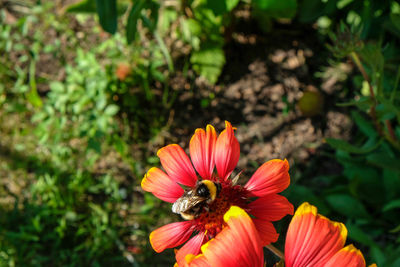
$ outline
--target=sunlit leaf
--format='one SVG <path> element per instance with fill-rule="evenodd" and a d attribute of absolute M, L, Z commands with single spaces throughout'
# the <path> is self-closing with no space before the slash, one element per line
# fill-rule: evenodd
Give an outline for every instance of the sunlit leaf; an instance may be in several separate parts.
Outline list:
<path fill-rule="evenodd" d="M 115 115 L 118 111 L 119 109 L 120 108 L 116 105 L 110 104 L 112 105 L 108 105 L 104 112 L 104 114 L 109 115 L 107 116 L 111 116 Z"/>
<path fill-rule="evenodd" d="M 193 65 L 194 70 L 207 79 L 212 84 L 216 83 L 218 78 L 222 71 L 222 68 L 225 63 L 225 57 L 223 49 L 219 47 L 215 46 L 210 46 L 201 49 L 201 50 L 193 52 L 192 56 L 191 56 L 190 60 Z"/>

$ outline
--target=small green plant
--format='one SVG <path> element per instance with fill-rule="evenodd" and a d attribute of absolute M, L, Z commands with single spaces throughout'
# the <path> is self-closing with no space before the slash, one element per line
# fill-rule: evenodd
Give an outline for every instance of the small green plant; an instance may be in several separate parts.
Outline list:
<path fill-rule="evenodd" d="M 33 122 L 37 123 L 36 133 L 39 138 L 39 142 L 45 147 L 49 149 L 49 153 L 53 155 L 58 155 L 61 161 L 68 160 L 75 151 L 79 152 L 79 147 L 75 148 L 70 144 L 71 140 L 77 139 L 79 143 L 83 142 L 84 146 L 100 155 L 103 141 L 112 142 L 113 134 L 117 126 L 113 118 L 118 111 L 118 106 L 109 103 L 107 92 L 107 88 L 108 80 L 105 72 L 97 62 L 94 54 L 88 53 L 78 49 L 76 59 L 76 66 L 67 66 L 66 71 L 67 77 L 65 83 L 59 82 L 53 82 L 49 85 L 51 90 L 47 96 L 46 100 L 42 109 L 33 116 Z M 97 157 L 91 156 L 82 160 L 86 160 L 94 161 Z M 80 151 L 86 155 L 87 151 Z"/>

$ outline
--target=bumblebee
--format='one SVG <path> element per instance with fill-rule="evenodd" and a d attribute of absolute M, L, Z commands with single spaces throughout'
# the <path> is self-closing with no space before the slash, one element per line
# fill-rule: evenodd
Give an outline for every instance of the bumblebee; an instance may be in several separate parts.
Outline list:
<path fill-rule="evenodd" d="M 183 219 L 187 220 L 191 220 L 199 216 L 203 209 L 208 210 L 208 205 L 213 202 L 221 191 L 221 184 L 219 183 L 208 180 L 197 181 L 196 187 L 192 189 L 187 191 L 178 199 L 174 203 L 172 207 L 172 212 L 176 213 L 181 215 Z"/>

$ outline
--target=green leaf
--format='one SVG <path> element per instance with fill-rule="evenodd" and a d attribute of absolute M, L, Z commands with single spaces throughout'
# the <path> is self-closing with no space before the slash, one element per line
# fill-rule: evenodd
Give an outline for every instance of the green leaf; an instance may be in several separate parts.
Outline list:
<path fill-rule="evenodd" d="M 308 23 L 312 22 L 316 20 L 323 15 L 324 15 L 324 8 L 325 4 L 320 0 L 303 0 L 299 6 L 299 12 L 298 16 L 300 21 L 304 23 Z"/>
<path fill-rule="evenodd" d="M 102 28 L 107 32 L 113 34 L 116 32 L 117 28 L 117 9 L 116 0 L 96 0 L 96 5 L 97 11 Z"/>
<path fill-rule="evenodd" d="M 326 196 L 326 200 L 335 211 L 347 217 L 354 218 L 370 218 L 369 214 L 367 212 L 362 203 L 353 197 L 349 195 L 345 194 L 332 194 L 334 195 L 330 195 Z"/>
<path fill-rule="evenodd" d="M 399 30 L 400 30 L 400 14 L 396 14 L 392 13 L 390 15 L 390 19 L 394 26 Z"/>
<path fill-rule="evenodd" d="M 387 169 L 384 169 L 383 172 L 383 177 L 382 177 L 385 190 L 385 194 L 384 195 L 386 200 L 390 200 L 396 198 L 397 195 L 400 190 L 400 172 Z"/>
<path fill-rule="evenodd" d="M 139 19 L 142 8 L 143 10 L 144 1 L 140 0 L 134 2 L 129 14 L 127 21 L 126 32 L 126 34 L 127 42 L 130 43 L 134 40 L 136 35 L 137 29 L 137 23 Z"/>
<path fill-rule="evenodd" d="M 252 3 L 254 3 L 259 9 L 263 10 L 270 16 L 274 18 L 292 18 L 295 16 L 297 7 L 297 1 L 295 0 L 253 0 Z"/>
<path fill-rule="evenodd" d="M 193 69 L 202 76 L 206 78 L 210 83 L 215 84 L 218 78 L 222 71 L 222 67 L 224 66 L 225 62 L 225 57 L 224 52 L 221 47 L 215 46 L 208 46 L 192 53 L 190 60 L 193 65 Z"/>
<path fill-rule="evenodd" d="M 96 138 L 92 137 L 93 138 L 89 138 L 88 143 L 88 149 L 92 149 L 93 150 L 97 153 L 100 154 L 101 152 L 101 145 L 100 141 Z"/>
<path fill-rule="evenodd" d="M 227 9 L 227 11 L 231 11 L 232 9 L 236 7 L 240 0 L 225 0 L 226 5 Z"/>
<path fill-rule="evenodd" d="M 350 223 L 346 223 L 346 226 L 348 230 L 349 238 L 350 238 L 362 244 L 369 246 L 376 246 L 375 242 L 372 239 L 369 235 L 367 235 L 364 231 L 354 224 Z"/>
<path fill-rule="evenodd" d="M 385 188 L 382 182 L 381 172 L 377 168 L 366 165 L 364 161 L 363 163 L 359 164 L 349 164 L 345 166 L 344 174 L 348 178 L 350 182 L 349 187 L 353 195 L 357 195 L 359 199 L 369 204 L 369 207 L 374 207 L 378 208 L 385 203 L 385 199 L 381 196 L 385 194 Z"/>
<path fill-rule="evenodd" d="M 364 118 L 359 112 L 353 111 L 351 114 L 354 121 L 359 128 L 361 132 L 363 132 L 366 136 L 370 137 L 374 137 L 378 136 L 378 134 L 374 126 L 371 122 L 371 121 Z"/>
<path fill-rule="evenodd" d="M 119 108 L 117 105 L 110 104 L 112 105 L 108 105 L 104 112 L 104 114 L 108 115 L 109 116 L 113 116 L 118 112 Z"/>
<path fill-rule="evenodd" d="M 342 9 L 352 2 L 354 0 L 339 0 L 337 3 L 337 7 L 338 9 Z"/>
<path fill-rule="evenodd" d="M 383 207 L 382 211 L 385 212 L 393 209 L 400 208 L 400 199 L 395 199 L 397 200 L 393 200 L 388 203 Z"/>
<path fill-rule="evenodd" d="M 207 0 L 207 7 L 211 9 L 214 13 L 216 15 L 221 15 L 225 13 L 230 12 L 232 9 L 236 7 L 239 2 L 239 0 L 221 0 L 217 1 L 211 0 Z"/>
<path fill-rule="evenodd" d="M 35 107 L 41 107 L 42 105 L 42 101 L 36 90 L 36 89 L 31 88 L 31 89 L 26 95 L 26 97 L 29 103 L 30 103 Z"/>
<path fill-rule="evenodd" d="M 286 196 L 288 196 L 292 203 L 300 205 L 302 203 L 306 201 L 318 207 L 320 213 L 325 214 L 329 213 L 330 210 L 324 202 L 314 194 L 312 190 L 307 187 L 301 185 L 295 184 L 291 186 L 290 186 L 285 193 Z"/>
<path fill-rule="evenodd" d="M 127 150 L 128 146 L 124 140 L 117 135 L 114 135 L 114 147 L 121 156 L 124 156 Z"/>
<path fill-rule="evenodd" d="M 372 102 L 370 97 L 361 96 L 358 100 L 357 100 L 341 103 L 337 103 L 336 106 L 343 107 L 351 106 L 355 106 L 364 111 L 368 110 L 373 103 Z"/>
<path fill-rule="evenodd" d="M 397 107 L 388 101 L 387 100 L 381 103 L 382 104 L 377 105 L 376 110 L 376 114 L 379 120 L 381 121 L 390 120 L 396 117 L 399 112 Z"/>
<path fill-rule="evenodd" d="M 376 149 L 380 144 L 380 142 L 368 142 L 361 147 L 354 146 L 343 140 L 330 138 L 326 138 L 325 141 L 331 146 L 336 149 L 344 151 L 349 153 L 360 154 L 365 154 L 370 152 Z"/>
<path fill-rule="evenodd" d="M 29 103 L 30 103 L 35 107 L 42 107 L 43 104 L 41 99 L 37 91 L 36 80 L 35 76 L 36 64 L 34 60 L 32 60 L 30 64 L 29 71 L 29 78 L 30 90 L 26 95 L 26 97 Z"/>
<path fill-rule="evenodd" d="M 395 233 L 400 232 L 400 224 L 394 228 L 390 230 L 390 233 Z"/>
<path fill-rule="evenodd" d="M 163 11 L 163 15 L 160 17 L 159 22 L 159 30 L 161 35 L 168 33 L 169 30 L 171 25 L 172 24 L 176 21 L 178 17 L 178 13 L 175 9 L 169 8 L 165 8 Z"/>
<path fill-rule="evenodd" d="M 84 0 L 77 3 L 69 5 L 66 11 L 69 12 L 74 13 L 72 12 L 81 13 L 94 13 L 97 11 L 96 6 L 96 1 L 94 0 Z"/>
<path fill-rule="evenodd" d="M 376 262 L 378 266 L 385 266 L 384 261 L 385 263 L 386 256 L 382 251 L 377 245 L 373 245 L 375 246 L 371 246 L 370 251 L 371 256 L 373 260 L 373 262 Z"/>
<path fill-rule="evenodd" d="M 367 156 L 366 158 L 368 163 L 380 167 L 384 169 L 388 169 L 398 171 L 400 171 L 400 161 L 398 158 L 394 158 L 390 157 L 387 153 L 379 152 L 380 153 L 375 153 Z"/>

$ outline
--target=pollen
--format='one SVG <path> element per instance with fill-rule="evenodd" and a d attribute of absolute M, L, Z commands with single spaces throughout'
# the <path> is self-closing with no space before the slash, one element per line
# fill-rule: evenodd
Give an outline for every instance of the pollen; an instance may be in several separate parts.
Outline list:
<path fill-rule="evenodd" d="M 231 181 L 229 180 L 221 182 L 221 191 L 213 202 L 209 204 L 207 208 L 204 208 L 201 214 L 194 220 L 195 229 L 200 232 L 204 232 L 207 231 L 207 237 L 210 239 L 215 237 L 226 225 L 226 223 L 223 218 L 225 213 L 228 211 L 231 206 L 237 206 L 245 209 L 247 205 L 248 199 L 248 193 L 246 189 L 239 185 L 232 185 Z"/>

